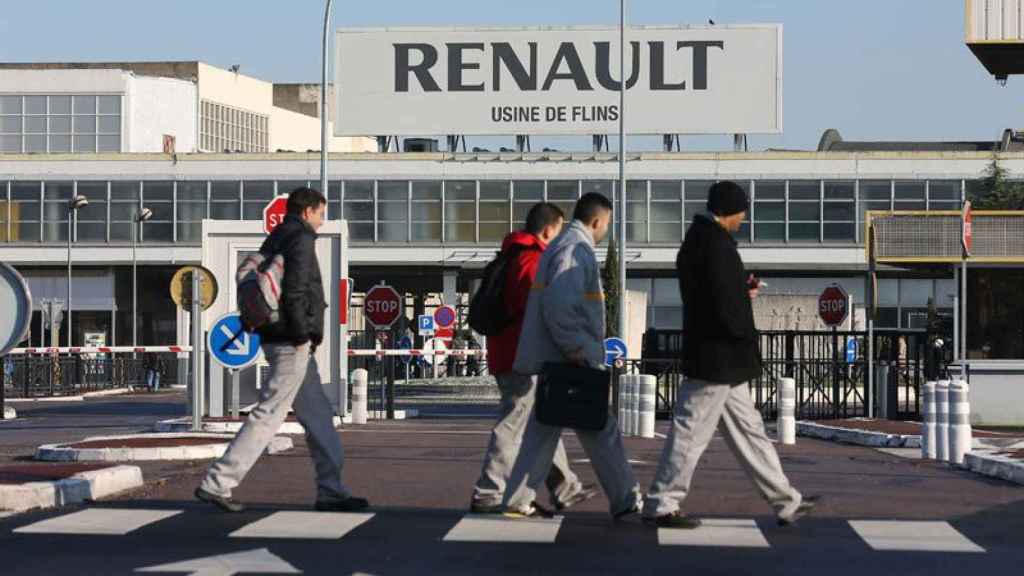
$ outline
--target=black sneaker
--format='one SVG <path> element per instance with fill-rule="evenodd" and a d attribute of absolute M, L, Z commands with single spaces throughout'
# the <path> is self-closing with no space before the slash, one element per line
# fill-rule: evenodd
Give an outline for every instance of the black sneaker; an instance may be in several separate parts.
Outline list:
<path fill-rule="evenodd" d="M 617 522 L 622 521 L 628 518 L 641 512 L 641 506 L 637 504 L 631 507 L 617 513 L 613 515 L 613 521 Z"/>
<path fill-rule="evenodd" d="M 551 511 L 546 509 L 537 502 L 533 502 L 528 508 L 521 510 L 511 510 L 511 509 L 504 511 L 504 516 L 509 518 L 522 519 L 547 519 L 554 518 L 555 514 Z"/>
<path fill-rule="evenodd" d="M 194 494 L 197 499 L 203 502 L 213 504 L 225 512 L 234 513 L 238 513 L 243 512 L 245 508 L 243 504 L 229 497 L 223 497 L 212 493 L 205 490 L 200 487 L 195 490 Z"/>
<path fill-rule="evenodd" d="M 499 514 L 503 513 L 505 509 L 502 504 L 486 504 L 475 501 L 472 501 L 470 508 L 470 512 L 474 514 L 479 514 L 483 515 L 492 514 Z"/>
<path fill-rule="evenodd" d="M 554 504 L 556 511 L 561 511 L 591 499 L 598 495 L 598 491 L 594 485 L 590 484 L 581 485 L 581 489 L 571 496 L 564 502 L 555 502 Z"/>
<path fill-rule="evenodd" d="M 344 499 L 318 500 L 314 506 L 315 510 L 323 512 L 356 512 L 364 510 L 369 507 L 369 503 L 367 499 L 359 497 L 351 496 Z"/>
<path fill-rule="evenodd" d="M 808 497 L 804 497 L 803 500 L 796 510 L 789 517 L 779 517 L 777 520 L 779 526 L 788 526 L 792 525 L 805 516 L 811 513 L 819 502 L 821 498 L 820 496 L 810 496 Z"/>
<path fill-rule="evenodd" d="M 686 515 L 680 511 L 653 517 L 644 516 L 643 522 L 652 527 L 690 530 L 699 528 L 702 524 L 700 519 L 691 517 Z"/>

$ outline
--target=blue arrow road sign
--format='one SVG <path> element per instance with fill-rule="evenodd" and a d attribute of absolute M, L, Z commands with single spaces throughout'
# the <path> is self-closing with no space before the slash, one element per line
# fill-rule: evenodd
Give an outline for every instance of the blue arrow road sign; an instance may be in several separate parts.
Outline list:
<path fill-rule="evenodd" d="M 421 336 L 429 336 L 435 334 L 435 321 L 433 315 L 420 315 L 418 318 L 418 331 Z"/>
<path fill-rule="evenodd" d="M 226 368 L 235 370 L 245 368 L 256 362 L 261 352 L 259 335 L 244 331 L 239 313 L 229 313 L 219 318 L 211 327 L 208 336 L 207 345 L 211 358 Z"/>
<path fill-rule="evenodd" d="M 398 348 L 404 350 L 410 350 L 412 347 L 412 340 L 407 336 L 403 336 L 398 343 Z M 409 364 L 412 358 L 411 355 L 407 355 L 400 357 L 405 364 Z"/>
<path fill-rule="evenodd" d="M 625 360 L 627 357 L 627 348 L 626 344 L 621 338 L 613 337 L 605 340 L 605 347 L 606 353 L 605 362 L 606 366 L 611 367 L 615 365 L 616 361 L 621 360 Z"/>
<path fill-rule="evenodd" d="M 846 350 L 846 362 L 851 364 L 856 362 L 858 354 L 858 347 L 856 339 L 851 339 L 847 341 Z"/>

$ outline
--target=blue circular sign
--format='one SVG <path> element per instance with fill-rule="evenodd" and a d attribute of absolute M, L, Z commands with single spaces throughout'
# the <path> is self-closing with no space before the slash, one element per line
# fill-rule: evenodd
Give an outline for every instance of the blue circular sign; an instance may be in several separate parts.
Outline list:
<path fill-rule="evenodd" d="M 261 341 L 258 334 L 244 331 L 239 313 L 233 312 L 220 317 L 210 328 L 207 340 L 207 348 L 212 359 L 228 369 L 243 369 L 255 363 L 261 352 Z"/>
<path fill-rule="evenodd" d="M 605 360 L 605 365 L 609 367 L 613 367 L 617 361 L 626 359 L 628 355 L 628 352 L 626 344 L 621 338 L 615 337 L 605 339 L 605 349 L 606 353 Z"/>
<path fill-rule="evenodd" d="M 412 339 L 408 336 L 403 336 L 398 343 L 398 348 L 404 350 L 410 350 L 412 347 Z M 412 358 L 411 355 L 405 355 L 400 357 L 405 364 L 409 364 Z"/>

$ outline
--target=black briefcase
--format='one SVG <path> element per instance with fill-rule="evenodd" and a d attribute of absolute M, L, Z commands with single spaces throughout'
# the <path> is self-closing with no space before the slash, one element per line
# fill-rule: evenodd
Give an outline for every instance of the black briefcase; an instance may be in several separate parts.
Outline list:
<path fill-rule="evenodd" d="M 547 425 L 594 431 L 599 431 L 605 428 L 609 413 L 609 373 L 601 370 L 573 365 L 548 363 L 544 368 L 538 379 L 536 394 L 536 416 L 538 421 Z"/>

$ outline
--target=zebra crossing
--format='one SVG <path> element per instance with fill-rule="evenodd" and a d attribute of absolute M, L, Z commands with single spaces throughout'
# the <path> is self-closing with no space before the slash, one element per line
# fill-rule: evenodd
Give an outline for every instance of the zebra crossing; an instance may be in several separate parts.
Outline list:
<path fill-rule="evenodd" d="M 945 521 L 843 520 L 853 540 L 871 552 L 986 553 L 985 549 Z M 195 510 L 139 509 L 93 507 L 40 520 L 9 530 L 16 535 L 113 536 L 135 535 L 173 519 L 184 520 L 190 515 L 199 515 Z M 236 539 L 299 540 L 341 540 L 355 536 L 370 523 L 387 521 L 391 513 L 342 513 L 299 511 L 276 511 L 226 532 L 224 537 Z M 496 515 L 465 514 L 446 530 L 435 537 L 443 543 L 555 544 L 566 525 L 574 519 L 559 516 L 551 519 L 517 519 Z M 657 529 L 656 545 L 662 547 L 712 547 L 746 549 L 772 549 L 773 545 L 758 522 L 753 519 L 707 518 L 698 530 Z M 636 526 L 636 531 L 648 531 L 646 527 Z"/>

